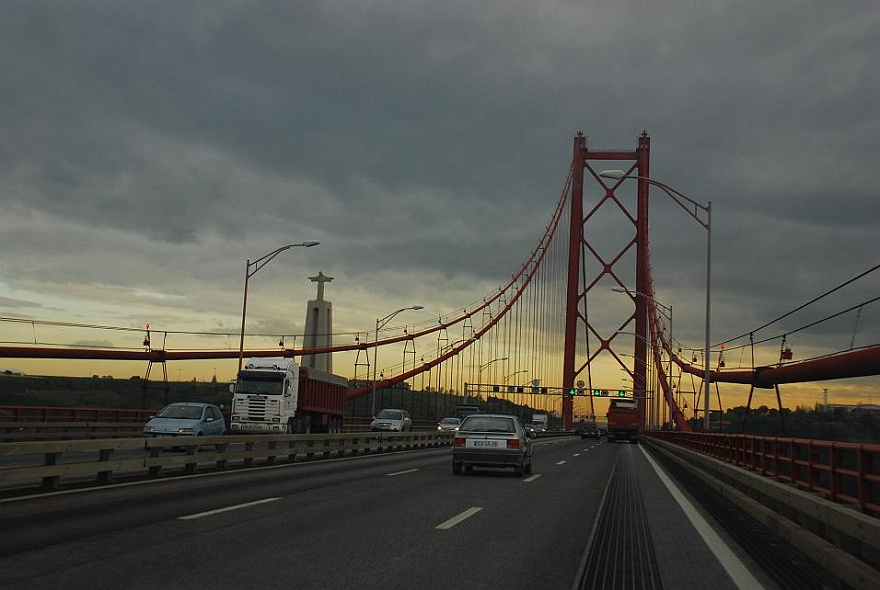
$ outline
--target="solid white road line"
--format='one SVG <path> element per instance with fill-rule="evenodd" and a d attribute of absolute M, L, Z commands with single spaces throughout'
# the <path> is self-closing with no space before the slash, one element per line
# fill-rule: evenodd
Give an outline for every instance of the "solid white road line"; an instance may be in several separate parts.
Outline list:
<path fill-rule="evenodd" d="M 447 530 L 453 527 L 482 510 L 482 507 L 471 507 L 458 515 L 436 526 L 435 529 L 440 530 Z"/>
<path fill-rule="evenodd" d="M 256 501 L 227 507 L 209 511 L 179 517 L 179 520 L 191 520 L 225 512 L 249 507 L 275 501 L 281 498 L 276 497 Z"/>
<path fill-rule="evenodd" d="M 390 473 L 386 474 L 389 476 L 393 476 L 405 474 L 415 472 L 419 470 L 416 468 L 406 470 L 397 472 Z"/>
<path fill-rule="evenodd" d="M 743 563 L 713 529 L 692 504 L 646 452 L 643 447 L 639 445 L 641 451 L 678 504 L 679 504 L 694 527 L 706 543 L 738 588 L 748 590 L 763 587 L 761 583 L 751 574 Z"/>

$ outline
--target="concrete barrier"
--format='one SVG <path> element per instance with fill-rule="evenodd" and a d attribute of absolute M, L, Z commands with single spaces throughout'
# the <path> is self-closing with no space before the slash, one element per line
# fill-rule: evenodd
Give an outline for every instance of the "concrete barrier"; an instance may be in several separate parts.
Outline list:
<path fill-rule="evenodd" d="M 157 477 L 165 474 L 184 474 L 287 462 L 314 460 L 350 455 L 451 446 L 452 435 L 434 432 L 382 433 L 361 433 L 294 435 L 231 435 L 207 437 L 170 437 L 11 442 L 0 443 L 0 457 L 6 462 L 0 466 L 0 492 L 6 496 L 91 482 L 106 483 L 119 478 Z"/>

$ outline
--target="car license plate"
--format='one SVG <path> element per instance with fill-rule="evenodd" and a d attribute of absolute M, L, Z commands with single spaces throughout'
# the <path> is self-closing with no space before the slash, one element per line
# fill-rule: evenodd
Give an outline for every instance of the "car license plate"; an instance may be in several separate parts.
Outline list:
<path fill-rule="evenodd" d="M 506 441 L 501 440 L 473 439 L 468 439 L 468 446 L 472 448 L 506 448 Z"/>

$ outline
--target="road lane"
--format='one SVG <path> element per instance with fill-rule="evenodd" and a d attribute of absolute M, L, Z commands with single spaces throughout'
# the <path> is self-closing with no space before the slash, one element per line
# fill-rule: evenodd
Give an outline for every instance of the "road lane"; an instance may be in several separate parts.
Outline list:
<path fill-rule="evenodd" d="M 616 451 L 615 446 L 571 438 L 536 442 L 534 477 L 515 477 L 510 470 L 478 470 L 467 476 L 452 476 L 450 449 L 350 458 L 101 490 L 14 503 L 17 516 L 11 517 L 11 503 L 0 504 L 0 527 L 17 533 L 1 542 L 0 586 L 7 588 L 152 588 L 165 585 L 184 587 L 204 585 L 206 574 L 221 581 L 220 587 L 309 588 L 444 588 L 468 578 L 472 587 L 518 586 L 539 576 L 543 587 L 570 586 Z M 437 526 L 475 507 L 481 508 L 445 531 Z M 207 513 L 203 518 L 180 520 L 185 515 Z"/>

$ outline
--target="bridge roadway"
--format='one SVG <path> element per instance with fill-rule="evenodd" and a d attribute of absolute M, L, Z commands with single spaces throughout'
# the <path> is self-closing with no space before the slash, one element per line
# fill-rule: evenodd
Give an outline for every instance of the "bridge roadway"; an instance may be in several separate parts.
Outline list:
<path fill-rule="evenodd" d="M 485 470 L 458 476 L 452 474 L 449 448 L 370 455 L 115 485 L 0 501 L 0 588 L 33 589 L 289 588 L 539 588 L 666 589 L 822 587 L 824 574 L 800 567 L 807 581 L 769 575 L 703 508 L 695 507 L 649 447 L 566 437 L 536 441 L 534 474 L 520 479 L 508 471 Z"/>

